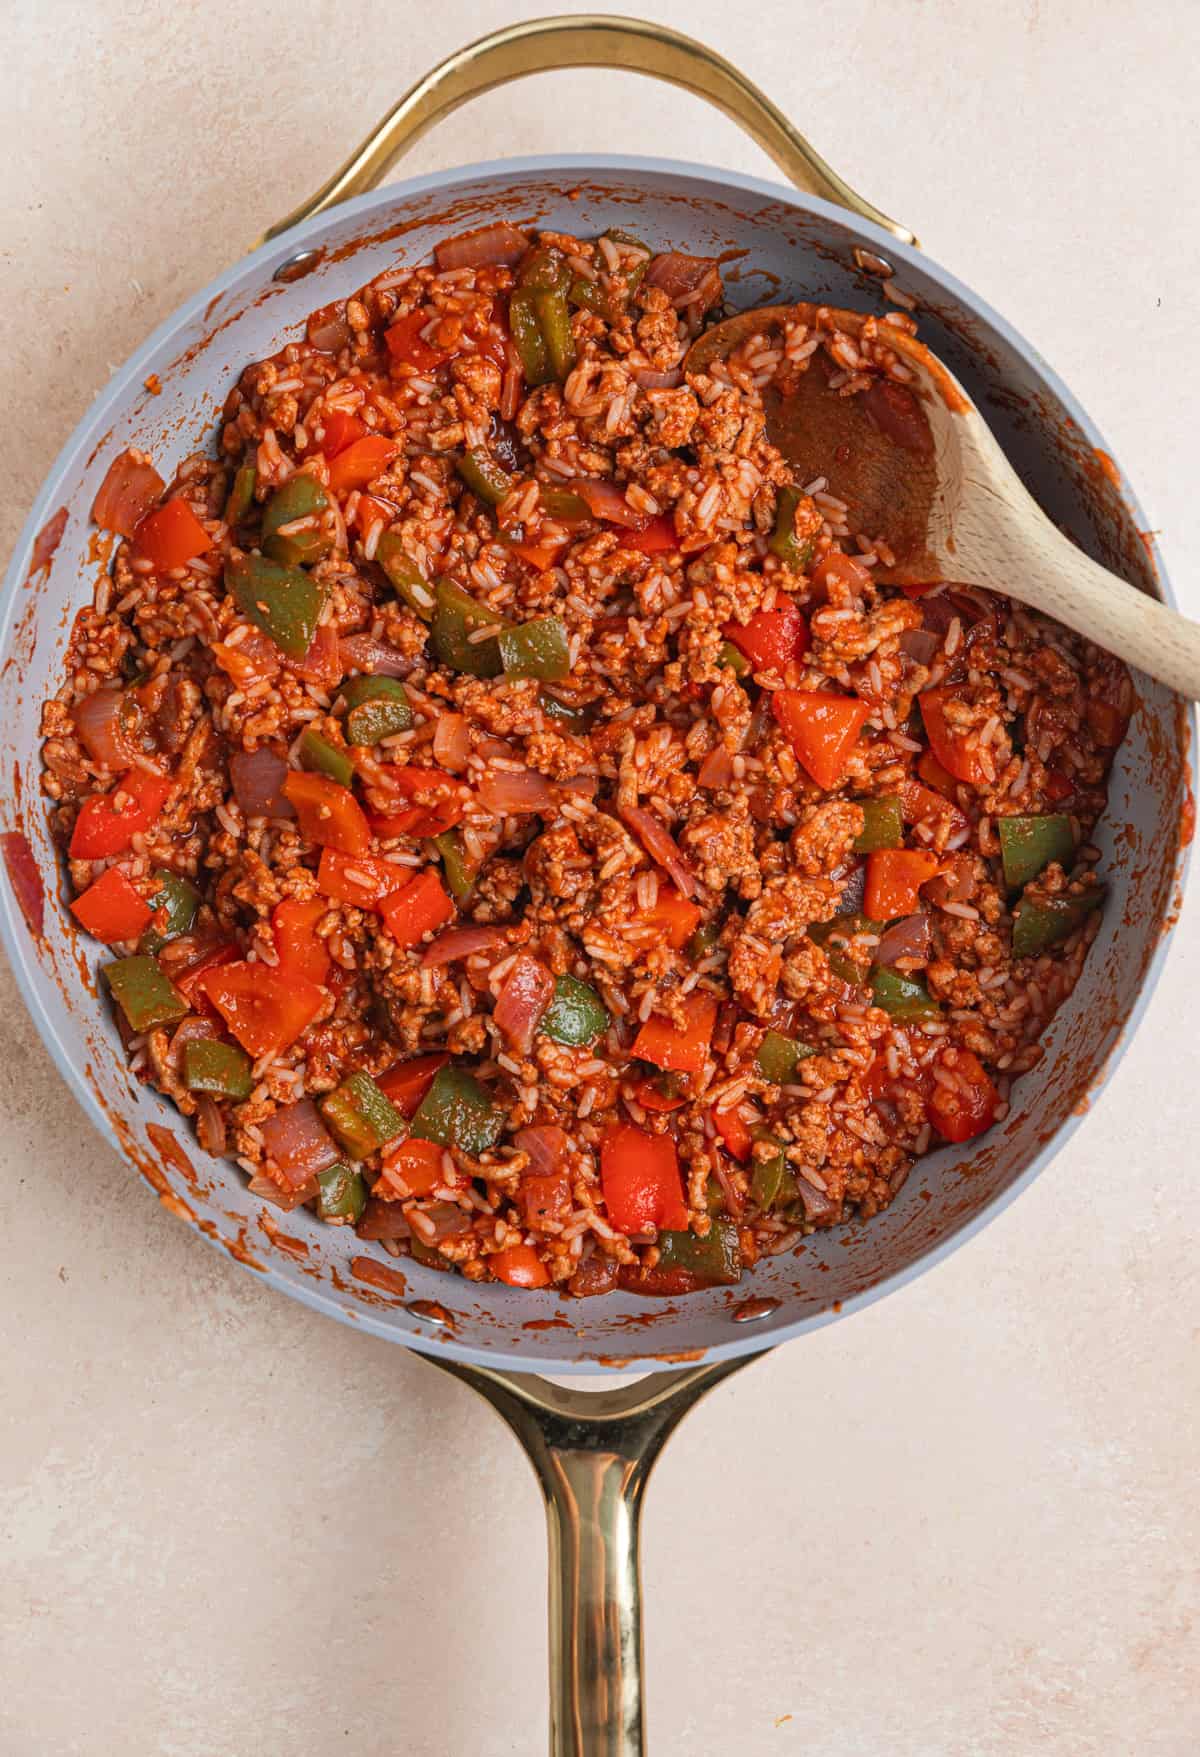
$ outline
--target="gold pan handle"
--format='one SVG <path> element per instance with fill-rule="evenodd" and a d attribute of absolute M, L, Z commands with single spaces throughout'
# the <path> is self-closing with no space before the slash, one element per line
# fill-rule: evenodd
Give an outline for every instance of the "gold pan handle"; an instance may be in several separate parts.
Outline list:
<path fill-rule="evenodd" d="M 775 104 L 726 59 L 696 40 L 659 24 L 617 16 L 584 14 L 531 20 L 494 31 L 450 55 L 410 89 L 368 135 L 355 152 L 318 191 L 265 233 L 258 243 L 266 243 L 305 220 L 378 185 L 402 153 L 441 120 L 475 95 L 529 74 L 568 67 L 603 66 L 660 78 L 705 98 L 743 127 L 797 187 L 833 202 L 889 231 L 902 242 L 916 244 L 914 235 L 855 192 L 810 145 Z"/>

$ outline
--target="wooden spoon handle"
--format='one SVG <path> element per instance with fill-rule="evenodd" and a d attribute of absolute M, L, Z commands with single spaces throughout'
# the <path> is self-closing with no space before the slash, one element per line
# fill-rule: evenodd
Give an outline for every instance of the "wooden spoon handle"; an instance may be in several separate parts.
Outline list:
<path fill-rule="evenodd" d="M 1050 592 L 1019 594 L 1099 645 L 1188 698 L 1200 700 L 1200 625 L 1163 605 L 1122 580 L 1065 541 L 1055 555 Z"/>

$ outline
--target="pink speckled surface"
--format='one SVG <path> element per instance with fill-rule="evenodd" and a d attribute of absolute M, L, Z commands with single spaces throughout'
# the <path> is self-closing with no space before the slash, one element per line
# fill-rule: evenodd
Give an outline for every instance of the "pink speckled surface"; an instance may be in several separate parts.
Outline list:
<path fill-rule="evenodd" d="M 751 1367 L 689 1419 L 649 1491 L 647 1544 L 649 1709 L 655 1752 L 927 1757 L 1196 1750 L 1196 1295 L 1194 997 L 1200 949 L 1190 908 L 1146 1023 L 1116 1078 L 1053 1168 L 978 1241 L 887 1303 Z M 6 1241 L 0 1441 L 0 1745 L 6 1757 L 127 1752 L 531 1757 L 545 1748 L 542 1540 L 536 1490 L 514 1447 L 481 1404 L 413 1359 L 272 1297 L 177 1227 L 91 1132 L 59 1081 L 0 972 L 0 1221 Z M 1131 43 L 1123 0 L 992 6 L 945 1 L 758 7 L 766 28 L 755 42 L 710 0 L 654 14 L 708 38 L 760 80 L 842 170 L 1040 345 L 1105 429 L 1141 492 L 1183 589 L 1199 532 L 1187 414 L 1200 387 L 1191 341 L 1197 244 L 1177 212 L 1200 167 L 1190 88 L 1200 17 L 1184 0 L 1155 8 L 1157 28 Z M 320 178 L 376 111 L 440 54 L 513 13 L 448 3 L 432 15 L 368 2 L 162 9 L 116 0 L 80 7 L 15 0 L 0 103 L 0 355 L 8 364 L 0 540 L 7 546 L 61 441 L 107 373 L 166 314 Z M 414 172 L 506 151 L 655 150 L 761 172 L 758 153 L 689 98 L 614 76 L 575 73 L 490 97 L 429 137 L 409 161 Z M 309 68 L 339 31 L 351 42 L 350 77 L 319 83 Z M 863 75 L 886 83 L 879 108 L 853 89 Z M 1129 313 L 1128 346 L 1113 346 L 1112 310 Z"/>

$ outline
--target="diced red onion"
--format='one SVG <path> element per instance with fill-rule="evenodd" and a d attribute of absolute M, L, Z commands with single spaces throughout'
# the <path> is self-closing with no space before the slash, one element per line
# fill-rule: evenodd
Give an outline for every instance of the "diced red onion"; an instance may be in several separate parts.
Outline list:
<path fill-rule="evenodd" d="M 428 945 L 422 956 L 422 966 L 426 968 L 437 967 L 457 959 L 463 959 L 478 952 L 492 950 L 507 943 L 507 932 L 502 926 L 470 925 L 452 928 L 441 934 Z"/>
<path fill-rule="evenodd" d="M 309 319 L 307 334 L 310 344 L 320 352 L 337 353 L 351 342 L 352 333 L 344 310 L 332 305 L 314 313 Z"/>
<path fill-rule="evenodd" d="M 676 252 L 667 252 L 654 256 L 644 277 L 647 285 L 659 288 L 673 301 L 685 299 L 696 293 L 709 278 L 716 276 L 719 285 L 719 276 L 715 259 Z"/>
<path fill-rule="evenodd" d="M 198 1138 L 202 1148 L 216 1156 L 224 1155 L 227 1145 L 227 1131 L 224 1116 L 211 1094 L 203 1093 L 197 1097 L 196 1117 Z"/>
<path fill-rule="evenodd" d="M 614 482 L 598 479 L 577 478 L 569 485 L 585 502 L 594 517 L 635 530 L 642 530 L 648 522 L 648 515 L 637 511 L 628 503 L 622 490 Z"/>
<path fill-rule="evenodd" d="M 900 638 L 900 649 L 919 666 L 929 666 L 940 645 L 939 638 L 929 627 L 904 630 Z"/>
<path fill-rule="evenodd" d="M 343 662 L 367 674 L 403 678 L 413 670 L 414 662 L 396 649 L 368 634 L 360 633 L 342 637 L 338 645 Z"/>
<path fill-rule="evenodd" d="M 529 1155 L 531 1171 L 538 1175 L 553 1175 L 561 1169 L 570 1140 L 565 1131 L 556 1125 L 531 1125 L 519 1130 L 513 1138 L 515 1146 Z"/>
<path fill-rule="evenodd" d="M 862 912 L 865 898 L 866 874 L 867 869 L 865 860 L 856 858 L 845 878 L 838 902 L 838 913 L 843 914 L 857 914 Z"/>
<path fill-rule="evenodd" d="M 40 937 L 43 931 L 44 911 L 44 886 L 27 838 L 22 831 L 4 832 L 0 838 L 6 869 L 16 897 L 27 925 L 35 937 Z"/>
<path fill-rule="evenodd" d="M 422 1217 L 433 1227 L 434 1239 L 426 1242 L 439 1242 L 444 1239 L 458 1234 L 468 1229 L 470 1225 L 469 1216 L 458 1206 L 447 1203 L 434 1203 L 420 1210 Z M 427 1237 L 422 1230 L 422 1238 Z"/>
<path fill-rule="evenodd" d="M 806 1219 L 811 1224 L 832 1216 L 835 1211 L 835 1204 L 828 1194 L 819 1190 L 802 1176 L 797 1174 L 797 1184 Z"/>
<path fill-rule="evenodd" d="M 509 972 L 498 994 L 493 1011 L 494 1023 L 517 1051 L 523 1055 L 530 1049 L 537 1026 L 554 996 L 555 982 L 550 972 L 538 959 L 527 953 L 521 953 Z"/>
<path fill-rule="evenodd" d="M 691 899 L 700 889 L 699 882 L 689 863 L 661 821 L 651 812 L 639 807 L 622 807 L 620 817 L 637 836 L 650 856 L 668 872 L 682 893 Z"/>
<path fill-rule="evenodd" d="M 437 269 L 442 272 L 460 268 L 499 265 L 512 266 L 526 253 L 530 241 L 526 234 L 507 222 L 497 222 L 443 241 L 436 245 L 434 252 Z"/>
<path fill-rule="evenodd" d="M 731 755 L 724 745 L 718 745 L 705 756 L 698 772 L 698 781 L 700 786 L 706 788 L 722 788 L 728 786 L 733 778 L 733 767 Z"/>
<path fill-rule="evenodd" d="M 635 382 L 643 389 L 659 389 L 678 388 L 683 382 L 683 373 L 681 367 L 668 371 L 660 371 L 647 368 L 636 368 L 631 372 Z"/>
<path fill-rule="evenodd" d="M 258 1174 L 249 1180 L 248 1188 L 250 1193 L 270 1203 L 285 1212 L 290 1212 L 316 1196 L 318 1189 L 315 1177 L 296 1188 L 285 1189 L 265 1174 Z"/>
<path fill-rule="evenodd" d="M 71 711 L 77 736 L 93 762 L 107 769 L 122 769 L 128 766 L 134 753 L 134 741 L 141 714 L 135 699 L 120 688 L 102 688 L 81 700 Z"/>
<path fill-rule="evenodd" d="M 389 1240 L 410 1238 L 412 1230 L 398 1202 L 386 1201 L 373 1197 L 368 1200 L 356 1229 L 358 1237 L 369 1240 Z"/>
<path fill-rule="evenodd" d="M 309 1099 L 303 1099 L 277 1111 L 260 1124 L 266 1149 L 290 1184 L 296 1188 L 337 1162 L 340 1156 L 338 1148 L 325 1128 L 314 1103 Z"/>
<path fill-rule="evenodd" d="M 237 802 L 246 816 L 291 817 L 295 815 L 294 807 L 281 790 L 288 771 L 286 761 L 266 747 L 250 753 L 236 751 L 230 758 L 230 773 Z"/>
<path fill-rule="evenodd" d="M 546 777 L 534 771 L 491 770 L 485 773 L 479 783 L 478 798 L 487 811 L 501 815 L 516 815 L 541 812 L 551 809 L 555 802 L 554 794 Z"/>
<path fill-rule="evenodd" d="M 714 1151 L 711 1156 L 714 1175 L 722 1190 L 729 1213 L 734 1220 L 739 1220 L 744 1212 L 744 1205 L 741 1193 L 732 1180 L 728 1169 L 724 1162 L 723 1155 L 718 1151 Z"/>
<path fill-rule="evenodd" d="M 931 934 L 930 917 L 927 913 L 921 912 L 895 922 L 884 931 L 875 950 L 875 959 L 879 964 L 889 966 L 901 959 L 927 961 L 931 950 Z"/>
<path fill-rule="evenodd" d="M 462 772 L 467 768 L 470 754 L 470 741 L 467 717 L 458 713 L 443 713 L 437 720 L 433 742 L 433 756 L 440 766 L 452 772 Z"/>

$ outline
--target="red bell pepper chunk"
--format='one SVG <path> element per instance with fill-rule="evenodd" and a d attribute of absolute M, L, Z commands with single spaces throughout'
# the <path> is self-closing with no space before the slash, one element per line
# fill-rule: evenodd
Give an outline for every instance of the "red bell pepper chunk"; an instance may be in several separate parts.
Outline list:
<path fill-rule="evenodd" d="M 945 686 L 923 692 L 918 698 L 925 728 L 934 756 L 951 776 L 972 785 L 986 786 L 989 778 L 978 749 L 967 744 L 965 738 L 952 730 L 946 715 L 946 703 L 956 698 L 953 690 Z"/>
<path fill-rule="evenodd" d="M 133 540 L 135 548 L 158 569 L 164 571 L 179 567 L 211 548 L 214 540 L 181 497 L 173 497 L 160 507 L 146 515 L 138 525 Z"/>
<path fill-rule="evenodd" d="M 778 608 L 759 612 L 744 625 L 731 621 L 724 626 L 723 633 L 750 661 L 755 670 L 773 669 L 783 672 L 789 664 L 798 662 L 809 647 L 809 629 L 805 617 L 795 604 L 789 601 Z"/>
<path fill-rule="evenodd" d="M 642 1025 L 630 1051 L 635 1058 L 648 1061 L 665 1070 L 697 1074 L 703 1071 L 717 1017 L 717 1001 L 712 995 L 696 990 L 682 998 L 687 1023 L 681 1028 L 662 1015 L 654 1014 Z"/>
<path fill-rule="evenodd" d="M 400 948 L 416 946 L 426 935 L 454 919 L 456 913 L 455 906 L 433 869 L 428 867 L 414 879 L 381 901 L 379 911 L 389 932 Z"/>
<path fill-rule="evenodd" d="M 840 695 L 831 691 L 780 690 L 771 695 L 772 713 L 792 743 L 796 755 L 812 779 L 822 788 L 833 789 L 844 778 L 850 754 L 871 711 L 869 705 L 855 697 Z"/>
<path fill-rule="evenodd" d="M 408 364 L 419 371 L 435 369 L 450 358 L 448 351 L 431 345 L 424 340 L 420 332 L 433 321 L 427 312 L 417 311 L 395 321 L 385 333 L 385 342 L 393 361 L 398 364 Z"/>
<path fill-rule="evenodd" d="M 327 981 L 332 961 L 325 941 L 315 931 L 317 925 L 328 911 L 324 900 L 302 901 L 286 899 L 278 904 L 272 914 L 273 933 L 279 960 L 278 968 L 286 974 L 295 974 L 317 985 L 323 985 Z"/>
<path fill-rule="evenodd" d="M 324 895 L 364 909 L 374 908 L 385 897 L 396 891 L 405 881 L 405 869 L 391 862 L 369 855 L 350 856 L 326 846 L 322 851 L 317 872 L 317 885 Z"/>
<path fill-rule="evenodd" d="M 257 963 L 242 961 L 206 968 L 197 985 L 207 995 L 238 1042 L 255 1059 L 270 1054 L 277 1054 L 289 1047 L 313 1021 L 325 1003 L 324 990 L 306 978 Z"/>
<path fill-rule="evenodd" d="M 411 1136 L 396 1147 L 385 1150 L 382 1169 L 382 1180 L 387 1189 L 403 1199 L 428 1196 L 438 1187 L 458 1183 L 457 1173 L 448 1177 L 443 1156 L 445 1150 L 437 1143 Z"/>
<path fill-rule="evenodd" d="M 687 899 L 674 887 L 660 882 L 655 903 L 649 909 L 639 910 L 637 917 L 638 925 L 652 930 L 663 938 L 673 949 L 680 950 L 684 948 L 699 924 L 702 912 L 699 907 Z"/>
<path fill-rule="evenodd" d="M 546 1287 L 551 1282 L 549 1272 L 534 1248 L 523 1244 L 518 1244 L 493 1253 L 484 1260 L 498 1280 L 513 1287 L 535 1289 Z"/>
<path fill-rule="evenodd" d="M 540 572 L 544 572 L 553 567 L 568 546 L 566 542 L 540 545 L 522 542 L 514 542 L 509 545 L 513 553 Z"/>
<path fill-rule="evenodd" d="M 114 866 L 109 868 L 71 904 L 72 914 L 90 934 L 108 944 L 137 939 L 149 924 L 154 912 L 121 869 Z"/>
<path fill-rule="evenodd" d="M 211 1016 L 214 1010 L 203 989 L 202 980 L 210 970 L 237 961 L 240 950 L 232 941 L 210 947 L 183 970 L 171 971 L 171 979 L 193 1009 Z"/>
<path fill-rule="evenodd" d="M 369 434 L 355 441 L 330 461 L 328 467 L 329 484 L 332 490 L 339 495 L 366 488 L 391 462 L 399 448 L 398 443 L 381 435 Z"/>
<path fill-rule="evenodd" d="M 371 833 L 366 817 L 349 789 L 318 773 L 290 771 L 283 783 L 283 792 L 296 809 L 301 833 L 310 841 L 348 855 L 363 855 L 370 849 Z"/>
<path fill-rule="evenodd" d="M 905 596 L 911 599 L 916 599 L 931 591 L 942 582 L 936 581 L 901 583 L 901 589 Z"/>
<path fill-rule="evenodd" d="M 956 804 L 956 791 L 957 783 L 954 776 L 945 768 L 931 749 L 924 751 L 917 764 L 917 773 L 926 785 Z"/>
<path fill-rule="evenodd" d="M 406 1118 L 412 1117 L 427 1093 L 438 1070 L 448 1062 L 448 1054 L 439 1052 L 429 1054 L 398 1063 L 377 1078 L 376 1083 L 395 1108 Z"/>
<path fill-rule="evenodd" d="M 333 410 L 323 418 L 323 433 L 319 448 L 327 459 L 333 459 L 359 439 L 366 435 L 367 430 L 360 418 L 341 410 Z"/>
<path fill-rule="evenodd" d="M 544 1227 L 546 1223 L 561 1223 L 568 1219 L 571 1208 L 570 1180 L 564 1171 L 549 1173 L 528 1174 L 522 1177 L 517 1196 L 526 1228 Z"/>
<path fill-rule="evenodd" d="M 92 518 L 99 527 L 116 532 L 128 538 L 132 537 L 139 523 L 162 494 L 165 485 L 160 475 L 148 461 L 137 458 L 127 449 L 113 460 L 97 493 L 92 508 Z"/>
<path fill-rule="evenodd" d="M 623 1123 L 610 1126 L 601 1142 L 601 1179 L 610 1223 L 625 1234 L 638 1233 L 650 1227 L 678 1231 L 687 1229 L 688 1220 L 675 1144 L 669 1135 L 653 1135 L 631 1124 Z"/>
<path fill-rule="evenodd" d="M 872 920 L 882 922 L 914 914 L 920 906 L 919 887 L 940 872 L 941 866 L 938 856 L 930 851 L 892 849 L 873 852 L 868 857 L 864 902 L 865 912 Z"/>
<path fill-rule="evenodd" d="M 387 787 L 411 803 L 396 811 L 371 813 L 371 826 L 376 836 L 383 839 L 404 835 L 429 837 L 458 826 L 465 813 L 468 795 L 457 780 L 443 769 L 409 765 L 386 767 Z M 383 788 L 376 788 L 376 798 L 383 794 Z"/>
<path fill-rule="evenodd" d="M 956 804 L 942 793 L 910 777 L 899 788 L 904 822 L 909 823 L 936 823 L 940 820 L 946 823 L 951 834 L 967 826 L 968 820 Z"/>
<path fill-rule="evenodd" d="M 641 530 L 629 532 L 621 537 L 620 547 L 647 554 L 662 553 L 678 549 L 679 543 L 672 515 L 660 514 L 652 518 Z"/>
<path fill-rule="evenodd" d="M 736 1105 L 724 1110 L 714 1108 L 710 1113 L 715 1128 L 728 1150 L 739 1163 L 747 1163 L 752 1156 L 753 1140 L 749 1128 Z"/>
<path fill-rule="evenodd" d="M 942 1069 L 954 1077 L 956 1084 L 951 1087 L 938 1078 L 933 1082 L 928 1101 L 929 1118 L 938 1133 L 951 1142 L 964 1142 L 982 1133 L 993 1124 L 1000 1098 L 978 1057 L 968 1050 L 948 1048 L 939 1053 L 938 1060 Z"/>
<path fill-rule="evenodd" d="M 1060 769 L 1052 767 L 1045 771 L 1044 790 L 1049 803 L 1058 804 L 1072 797 L 1076 790 L 1075 783 Z"/>
<path fill-rule="evenodd" d="M 69 847 L 70 858 L 97 859 L 125 853 L 132 844 L 134 836 L 149 829 L 159 819 L 172 787 L 170 779 L 136 768 L 128 771 L 108 793 L 93 796 L 84 802 L 74 827 Z"/>

